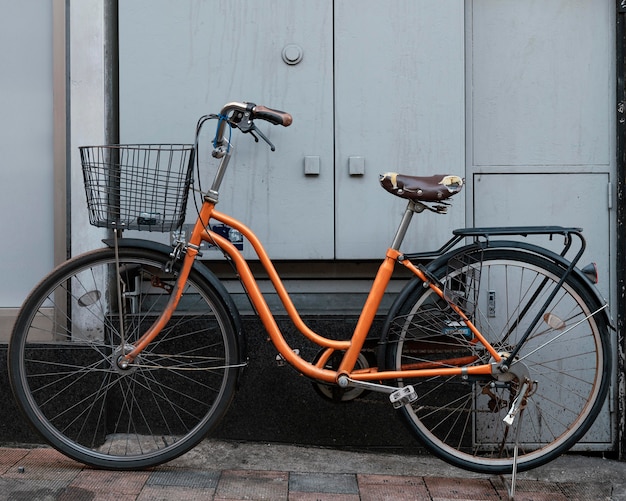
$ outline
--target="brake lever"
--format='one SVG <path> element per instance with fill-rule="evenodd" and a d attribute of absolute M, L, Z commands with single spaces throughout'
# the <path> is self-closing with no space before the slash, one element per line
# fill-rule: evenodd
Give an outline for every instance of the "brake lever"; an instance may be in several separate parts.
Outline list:
<path fill-rule="evenodd" d="M 250 133 L 254 138 L 255 142 L 259 143 L 259 137 L 265 141 L 270 147 L 271 151 L 274 152 L 275 151 L 275 147 L 271 141 L 257 128 L 255 124 L 250 118 L 250 113 L 248 110 L 247 112 L 234 115 L 230 121 L 232 126 L 238 128 L 241 132 L 245 134 Z"/>
<path fill-rule="evenodd" d="M 258 138 L 255 134 L 255 132 L 269 145 L 272 152 L 276 151 L 275 150 L 275 147 L 271 141 L 258 129 L 256 127 L 253 123 L 252 126 L 248 132 L 254 137 L 255 141 L 256 142 L 260 142 Z"/>

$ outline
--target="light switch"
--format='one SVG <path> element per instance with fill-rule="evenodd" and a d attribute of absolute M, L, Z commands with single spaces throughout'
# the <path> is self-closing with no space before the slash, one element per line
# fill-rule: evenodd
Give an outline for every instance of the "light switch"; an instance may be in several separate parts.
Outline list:
<path fill-rule="evenodd" d="M 358 156 L 349 157 L 348 163 L 349 171 L 349 176 L 363 176 L 365 173 L 365 158 Z"/>

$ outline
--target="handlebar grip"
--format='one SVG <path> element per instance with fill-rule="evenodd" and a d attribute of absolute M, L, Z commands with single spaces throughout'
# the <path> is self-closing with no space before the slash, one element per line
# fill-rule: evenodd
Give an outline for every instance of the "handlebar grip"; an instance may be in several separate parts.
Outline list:
<path fill-rule="evenodd" d="M 282 125 L 286 127 L 292 124 L 293 120 L 291 114 L 278 110 L 273 109 L 260 105 L 256 105 L 252 110 L 253 118 L 261 119 L 269 122 L 275 125 Z"/>

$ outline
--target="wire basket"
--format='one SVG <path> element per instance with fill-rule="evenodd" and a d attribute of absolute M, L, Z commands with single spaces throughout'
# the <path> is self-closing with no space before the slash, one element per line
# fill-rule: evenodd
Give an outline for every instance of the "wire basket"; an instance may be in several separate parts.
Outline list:
<path fill-rule="evenodd" d="M 168 232 L 181 226 L 185 217 L 188 194 L 192 179 L 192 172 L 194 160 L 194 145 L 149 144 L 151 145 L 134 144 L 130 145 L 89 146 L 79 147 L 90 222 L 93 226 L 120 229 Z"/>

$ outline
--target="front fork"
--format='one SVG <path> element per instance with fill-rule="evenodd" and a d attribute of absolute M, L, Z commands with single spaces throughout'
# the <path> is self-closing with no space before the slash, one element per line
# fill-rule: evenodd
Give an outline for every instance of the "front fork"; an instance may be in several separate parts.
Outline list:
<path fill-rule="evenodd" d="M 169 289 L 169 299 L 163 311 L 159 317 L 132 347 L 128 353 L 123 353 L 118 359 L 117 363 L 120 368 L 125 369 L 129 367 L 139 355 L 156 337 L 171 318 L 178 305 L 183 293 L 186 282 L 198 252 L 194 247 L 187 246 L 183 259 L 181 268 L 178 272 L 178 276 L 173 288 Z M 172 260 L 168 265 L 173 268 Z M 176 256 L 172 256 L 174 261 Z"/>

